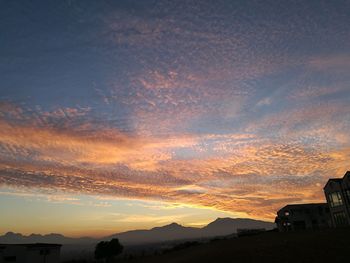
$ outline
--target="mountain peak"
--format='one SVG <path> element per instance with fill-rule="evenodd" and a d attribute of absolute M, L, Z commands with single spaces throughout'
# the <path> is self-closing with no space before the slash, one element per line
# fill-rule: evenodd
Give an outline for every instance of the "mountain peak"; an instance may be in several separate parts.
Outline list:
<path fill-rule="evenodd" d="M 8 232 L 3 236 L 8 237 L 23 237 L 23 235 L 18 233 L 15 233 L 10 231 Z"/>
<path fill-rule="evenodd" d="M 217 219 L 212 222 L 216 222 L 219 221 L 217 222 L 224 221 L 229 221 L 234 219 L 232 218 L 226 217 L 222 218 L 218 217 Z"/>
<path fill-rule="evenodd" d="M 183 226 L 175 222 L 171 223 L 167 225 L 160 227 L 163 228 L 173 229 L 178 228 L 182 228 Z"/>
<path fill-rule="evenodd" d="M 175 222 L 171 223 L 170 224 L 158 227 L 155 227 L 150 230 L 175 230 L 183 228 L 183 226 Z"/>
<path fill-rule="evenodd" d="M 224 223 L 231 222 L 235 221 L 235 219 L 227 217 L 223 218 L 218 217 L 218 218 L 213 221 L 207 225 L 219 224 Z"/>
<path fill-rule="evenodd" d="M 172 222 L 172 223 L 167 226 L 181 226 L 181 225 L 175 222 Z"/>

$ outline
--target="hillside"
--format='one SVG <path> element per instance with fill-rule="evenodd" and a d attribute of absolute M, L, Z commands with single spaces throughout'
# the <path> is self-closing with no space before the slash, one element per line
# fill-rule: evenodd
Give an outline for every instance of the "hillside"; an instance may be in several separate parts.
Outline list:
<path fill-rule="evenodd" d="M 137 263 L 158 263 L 165 262 L 169 263 L 224 262 L 237 262 L 241 263 L 248 262 L 306 262 L 310 263 L 317 262 L 349 262 L 348 252 L 350 241 L 350 229 L 329 229 L 324 231 L 308 232 L 281 233 L 275 232 L 268 232 L 254 236 L 250 236 L 225 240 L 220 240 L 187 248 L 181 250 L 169 252 L 165 254 L 156 256 L 140 258 L 124 262 Z"/>

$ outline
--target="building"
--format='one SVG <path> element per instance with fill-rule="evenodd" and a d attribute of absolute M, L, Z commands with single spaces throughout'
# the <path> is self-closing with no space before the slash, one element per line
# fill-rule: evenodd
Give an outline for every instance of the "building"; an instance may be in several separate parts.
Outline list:
<path fill-rule="evenodd" d="M 310 204 L 293 204 L 287 205 L 279 210 L 276 217 L 275 222 L 280 232 L 293 231 L 311 229 L 316 230 L 314 229 L 328 228 L 331 224 L 331 220 L 329 208 L 327 203 L 314 203 Z"/>
<path fill-rule="evenodd" d="M 329 205 L 332 221 L 332 225 L 335 227 L 350 226 L 350 171 L 347 171 L 343 178 L 335 178 L 329 179 L 323 189 L 324 189 L 325 196 Z"/>
<path fill-rule="evenodd" d="M 61 245 L 57 244 L 43 244 L 37 243 L 35 244 L 0 244 L 0 263 L 5 263 L 9 262 L 16 263 L 60 263 L 60 251 Z"/>

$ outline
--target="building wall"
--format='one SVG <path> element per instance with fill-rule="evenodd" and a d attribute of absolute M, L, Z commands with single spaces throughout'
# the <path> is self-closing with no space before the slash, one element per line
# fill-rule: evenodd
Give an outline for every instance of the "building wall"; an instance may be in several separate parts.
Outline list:
<path fill-rule="evenodd" d="M 324 188 L 325 196 L 329 205 L 330 210 L 332 219 L 332 226 L 335 227 L 350 226 L 350 174 L 348 171 L 342 179 L 336 180 L 330 179 Z M 341 198 L 341 202 L 338 200 L 335 203 L 334 199 L 338 199 Z"/>
<path fill-rule="evenodd" d="M 9 245 L 11 246 L 6 246 L 6 247 L 3 251 L 2 256 L 2 260 L 4 263 L 8 261 L 5 260 L 5 258 L 12 257 L 16 257 L 16 261 L 13 262 L 20 263 L 26 263 L 26 247 L 18 246 L 13 246 Z"/>
<path fill-rule="evenodd" d="M 54 248 L 46 249 L 48 248 L 39 249 L 35 248 L 37 249 L 28 249 L 27 252 L 26 263 L 36 262 L 41 263 L 59 263 L 60 261 L 60 250 L 58 249 L 52 249 Z"/>
<path fill-rule="evenodd" d="M 330 215 L 327 204 L 301 204 L 297 205 L 288 205 L 279 210 L 277 214 L 276 221 L 277 226 L 280 232 L 291 231 L 295 231 L 309 229 L 317 229 L 326 228 L 330 226 L 331 222 Z"/>
<path fill-rule="evenodd" d="M 10 261 L 17 263 L 60 263 L 60 247 L 44 247 L 46 246 L 41 247 L 37 246 L 38 247 L 28 247 L 25 245 L 3 245 L 6 247 L 0 251 L 0 263 L 6 263 L 6 257 L 16 257 L 15 261 Z"/>

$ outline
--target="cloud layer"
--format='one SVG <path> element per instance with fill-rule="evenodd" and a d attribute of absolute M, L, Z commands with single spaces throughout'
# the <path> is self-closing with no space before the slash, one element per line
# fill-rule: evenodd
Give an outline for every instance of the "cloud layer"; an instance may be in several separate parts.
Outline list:
<path fill-rule="evenodd" d="M 132 3 L 102 1 L 91 7 L 65 1 L 55 8 L 41 6 L 45 11 L 37 18 L 37 8 L 10 4 L 0 13 L 14 30 L 3 29 L 8 39 L 17 40 L 0 45 L 6 67 L 0 66 L 0 74 L 4 76 L 0 96 L 0 186 L 27 189 L 40 189 L 45 193 L 65 192 L 69 194 L 108 195 L 121 198 L 152 200 L 203 207 L 238 213 L 251 217 L 273 219 L 276 209 L 287 203 L 323 201 L 322 187 L 329 177 L 342 176 L 349 167 L 350 153 L 350 88 L 349 40 L 350 8 L 348 4 L 291 2 L 280 4 L 273 1 L 236 3 L 220 1 L 214 5 L 211 1 L 171 1 Z M 51 17 L 46 25 L 37 22 L 45 18 L 44 13 Z M 27 15 L 22 17 L 15 14 L 24 7 Z M 57 35 L 62 36 L 59 42 L 54 40 Z"/>
<path fill-rule="evenodd" d="M 48 122 L 47 127 L 37 127 L 29 121 L 25 124 L 18 122 L 26 118 L 22 116 L 12 117 L 10 121 L 3 118 L 0 123 L 1 169 L 0 184 L 8 186 L 41 188 L 45 190 L 98 195 L 109 195 L 129 198 L 158 200 L 210 207 L 225 211 L 242 212 L 253 217 L 272 218 L 275 209 L 287 202 L 322 201 L 321 189 L 328 177 L 340 176 L 346 168 L 350 152 L 348 135 L 342 131 L 343 125 L 336 125 L 330 120 L 345 109 L 332 109 L 329 117 L 324 109 L 322 119 L 327 123 L 317 122 L 317 129 L 298 130 L 294 128 L 301 122 L 307 122 L 309 127 L 316 124 L 307 119 L 310 115 L 303 113 L 304 120 L 297 111 L 295 119 L 288 117 L 289 121 L 284 125 L 279 119 L 286 118 L 287 113 L 273 114 L 261 123 L 255 122 L 252 129 L 249 125 L 247 130 L 264 131 L 269 128 L 278 134 L 271 136 L 250 132 L 239 134 L 187 134 L 164 137 L 134 136 L 122 133 L 114 128 L 89 132 L 71 129 L 71 130 L 53 128 Z M 289 116 L 294 116 L 294 112 L 289 112 Z M 272 129 L 265 126 L 278 126 Z M 309 113 L 314 118 L 316 113 Z"/>

